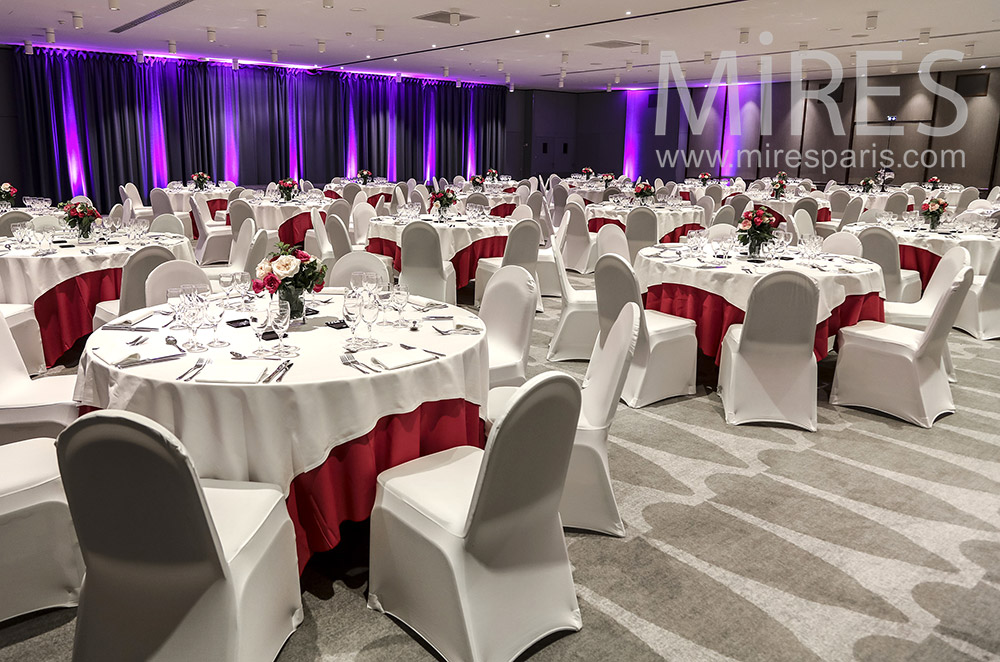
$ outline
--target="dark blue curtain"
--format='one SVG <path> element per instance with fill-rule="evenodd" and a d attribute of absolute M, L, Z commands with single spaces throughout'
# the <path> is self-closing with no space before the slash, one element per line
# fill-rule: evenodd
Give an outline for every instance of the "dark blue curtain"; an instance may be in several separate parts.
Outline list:
<path fill-rule="evenodd" d="M 15 93 L 17 97 L 25 180 L 17 184 L 24 194 L 64 199 L 86 193 L 103 212 L 118 201 L 117 186 L 131 180 L 143 193 L 203 169 L 217 180 L 229 179 L 243 185 L 261 185 L 285 176 L 308 178 L 318 184 L 358 167 L 398 179 L 438 174 L 449 177 L 502 163 L 505 116 L 504 88 L 408 79 L 399 82 L 388 76 L 343 74 L 291 68 L 243 65 L 235 72 L 229 64 L 149 57 L 141 65 L 131 56 L 36 48 L 33 56 L 15 48 Z"/>

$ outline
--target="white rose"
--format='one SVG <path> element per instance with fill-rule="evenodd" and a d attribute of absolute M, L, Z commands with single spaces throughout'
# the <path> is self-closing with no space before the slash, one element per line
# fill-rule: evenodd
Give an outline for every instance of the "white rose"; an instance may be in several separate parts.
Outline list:
<path fill-rule="evenodd" d="M 0 188 L 2 188 L 2 190 L 7 191 L 10 189 L 10 184 L 8 183 L 3 183 L 3 184 Z"/>
<path fill-rule="evenodd" d="M 299 272 L 301 261 L 290 255 L 282 255 L 270 265 L 274 274 L 281 279 L 292 277 Z"/>
<path fill-rule="evenodd" d="M 264 277 L 272 272 L 271 264 L 266 260 L 258 264 L 256 268 L 256 275 L 257 279 L 263 279 Z"/>

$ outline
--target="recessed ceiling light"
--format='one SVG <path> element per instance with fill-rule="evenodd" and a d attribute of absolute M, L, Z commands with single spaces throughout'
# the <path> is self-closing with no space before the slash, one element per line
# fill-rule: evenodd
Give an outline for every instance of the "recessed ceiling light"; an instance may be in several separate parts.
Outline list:
<path fill-rule="evenodd" d="M 930 38 L 930 30 L 923 30 L 919 33 L 918 44 L 921 45 L 925 45 L 929 44 Z"/>
<path fill-rule="evenodd" d="M 985 69 L 986 67 L 986 65 L 984 64 L 979 66 L 980 69 Z"/>
<path fill-rule="evenodd" d="M 857 39 L 861 39 L 870 38 L 870 35 L 869 35 L 865 33 L 857 33 L 859 34 L 855 34 L 851 35 L 852 38 Z"/>
<path fill-rule="evenodd" d="M 369 59 L 372 57 L 369 55 L 364 56 L 367 58 L 365 59 Z"/>
<path fill-rule="evenodd" d="M 210 43 L 214 43 L 216 40 L 216 30 L 213 28 L 207 28 L 207 38 Z"/>
<path fill-rule="evenodd" d="M 174 40 L 169 40 L 168 43 L 168 52 L 171 54 L 176 54 L 177 52 L 176 41 Z"/>
<path fill-rule="evenodd" d="M 437 48 L 437 45 L 436 44 L 432 44 L 432 48 Z"/>
<path fill-rule="evenodd" d="M 29 40 L 24 40 L 24 51 L 25 55 L 33 55 L 34 51 L 32 42 Z"/>
<path fill-rule="evenodd" d="M 393 58 L 394 63 L 395 62 L 398 61 L 398 58 Z"/>
<path fill-rule="evenodd" d="M 380 27 L 376 27 L 376 32 L 375 30 L 376 37 L 376 41 L 384 41 L 385 36 L 385 32 L 384 28 Z"/>
<path fill-rule="evenodd" d="M 517 29 L 513 32 L 516 34 L 520 34 L 522 32 L 518 29 Z"/>
<path fill-rule="evenodd" d="M 323 40 L 318 40 L 318 52 L 321 53 L 325 53 L 326 47 L 326 42 Z"/>
<path fill-rule="evenodd" d="M 545 37 L 546 39 L 550 38 L 551 35 L 549 34 L 545 34 Z"/>
<path fill-rule="evenodd" d="M 267 28 L 267 14 L 266 10 L 262 9 L 257 9 L 257 28 Z"/>
<path fill-rule="evenodd" d="M 877 29 L 878 17 L 878 12 L 869 12 L 866 18 L 866 30 L 872 31 Z"/>
<path fill-rule="evenodd" d="M 77 12 L 72 12 L 72 18 L 74 29 L 83 29 L 84 26 L 82 13 Z"/>
<path fill-rule="evenodd" d="M 361 7 L 352 7 L 349 11 L 356 12 L 365 12 L 367 8 Z"/>
<path fill-rule="evenodd" d="M 626 11 L 625 14 L 627 16 L 629 16 L 633 13 L 630 11 Z"/>
<path fill-rule="evenodd" d="M 327 9 L 332 9 L 334 6 L 334 0 L 323 0 L 323 7 Z"/>
<path fill-rule="evenodd" d="M 46 28 L 45 31 L 46 39 L 47 43 L 55 43 L 56 41 L 55 32 L 53 28 Z"/>
<path fill-rule="evenodd" d="M 118 11 L 120 10 L 119 1 L 120 0 L 108 0 L 109 10 L 114 11 Z"/>

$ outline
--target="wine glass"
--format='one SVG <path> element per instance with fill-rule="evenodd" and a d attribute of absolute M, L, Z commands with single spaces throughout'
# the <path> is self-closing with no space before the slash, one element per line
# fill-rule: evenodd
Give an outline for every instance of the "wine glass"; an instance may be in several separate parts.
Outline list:
<path fill-rule="evenodd" d="M 270 303 L 269 310 L 269 314 L 271 318 L 271 325 L 278 337 L 279 348 L 274 352 L 275 355 L 285 357 L 295 355 L 284 344 L 283 337 L 289 326 L 291 319 L 289 302 L 284 300 L 277 300 Z"/>
<path fill-rule="evenodd" d="M 166 288 L 166 302 L 169 306 L 176 322 L 169 328 L 172 330 L 179 330 L 183 328 L 180 312 L 181 312 L 182 296 L 182 289 L 178 287 Z"/>
<path fill-rule="evenodd" d="M 382 319 L 376 324 L 379 326 L 393 326 L 393 323 L 388 320 L 388 310 L 392 307 L 393 299 L 393 288 L 391 282 L 386 282 L 384 278 L 378 277 L 378 286 L 376 294 L 378 301 L 379 307 L 382 312 Z"/>
<path fill-rule="evenodd" d="M 361 311 L 361 318 L 368 327 L 369 337 L 365 342 L 370 348 L 378 345 L 373 336 L 373 326 L 378 317 L 380 309 L 378 297 L 372 292 L 368 292 L 363 299 Z"/>
<path fill-rule="evenodd" d="M 355 292 L 360 291 L 363 286 L 365 273 L 363 272 L 352 272 L 350 279 L 350 289 Z"/>
<path fill-rule="evenodd" d="M 348 347 L 356 347 L 359 343 L 356 330 L 359 322 L 362 305 L 362 292 L 352 289 L 345 294 L 342 313 L 343 319 L 351 326 L 351 335 L 347 342 Z"/>
<path fill-rule="evenodd" d="M 253 306 L 250 311 L 249 319 L 253 330 L 258 339 L 258 347 L 254 352 L 255 355 L 262 357 L 270 356 L 270 351 L 263 346 L 263 341 L 262 337 L 269 327 L 270 323 L 268 302 L 259 299 Z"/>
<path fill-rule="evenodd" d="M 249 273 L 245 272 L 236 272 L 234 279 L 235 284 L 241 300 L 237 309 L 242 310 L 246 310 L 246 300 L 249 294 L 251 287 L 251 279 Z"/>
<path fill-rule="evenodd" d="M 376 293 L 379 287 L 379 282 L 378 275 L 373 272 L 363 272 L 363 286 L 366 292 L 372 295 Z"/>
<path fill-rule="evenodd" d="M 219 327 L 225 312 L 224 303 L 220 302 L 209 304 L 206 301 L 205 314 L 206 321 L 214 328 L 213 338 L 208 344 L 209 347 L 216 348 L 227 347 L 230 343 L 219 339 L 218 334 Z"/>
<path fill-rule="evenodd" d="M 223 289 L 225 294 L 225 299 L 222 304 L 222 308 L 229 308 L 231 304 L 230 304 L 229 300 L 231 297 L 231 292 L 235 284 L 235 272 L 226 272 L 221 274 L 220 273 L 219 281 L 220 285 Z"/>
<path fill-rule="evenodd" d="M 200 344 L 197 340 L 197 334 L 204 319 L 204 308 L 194 295 L 184 295 L 181 310 L 181 315 L 184 324 L 191 332 L 191 338 L 189 342 L 184 344 L 184 348 L 189 352 L 196 353 L 207 351 L 207 347 Z"/>
<path fill-rule="evenodd" d="M 407 285 L 403 284 L 397 284 L 393 289 L 393 307 L 398 311 L 398 318 L 395 324 L 395 328 L 404 328 L 407 326 L 403 317 L 404 310 L 409 300 L 409 290 Z"/>

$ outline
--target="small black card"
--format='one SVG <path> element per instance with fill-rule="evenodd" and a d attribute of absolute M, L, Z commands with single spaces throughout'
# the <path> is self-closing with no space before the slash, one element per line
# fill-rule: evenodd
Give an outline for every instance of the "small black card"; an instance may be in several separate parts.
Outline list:
<path fill-rule="evenodd" d="M 276 332 L 272 330 L 266 332 L 260 337 L 264 340 L 269 341 L 273 341 L 278 339 L 278 336 Z M 287 338 L 287 333 L 282 336 L 282 338 Z"/>
<path fill-rule="evenodd" d="M 225 323 L 234 328 L 242 328 L 246 327 L 250 325 L 249 319 L 239 319 L 235 320 L 232 320 Z"/>
<path fill-rule="evenodd" d="M 348 323 L 342 320 L 338 320 L 336 321 L 328 321 L 324 324 L 327 326 L 334 329 L 348 329 Z"/>

